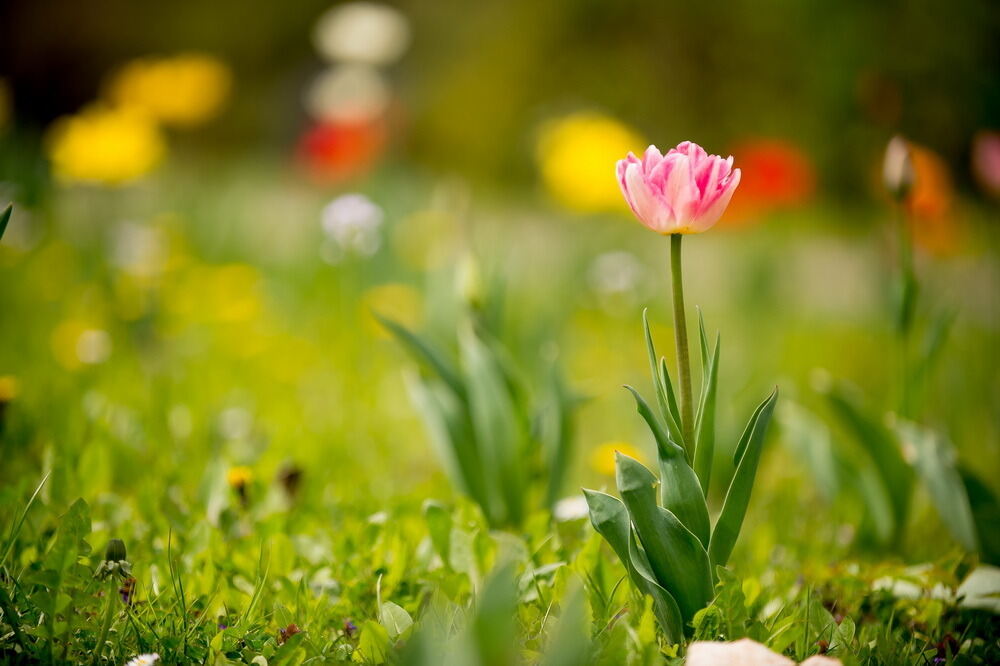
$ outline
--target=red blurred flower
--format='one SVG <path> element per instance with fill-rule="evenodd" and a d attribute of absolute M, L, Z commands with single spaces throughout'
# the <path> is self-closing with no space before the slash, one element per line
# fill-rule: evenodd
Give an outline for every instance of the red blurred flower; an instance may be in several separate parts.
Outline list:
<path fill-rule="evenodd" d="M 371 168 L 383 152 L 386 142 L 386 131 L 383 123 L 379 121 L 363 121 L 352 123 L 324 123 L 313 126 L 300 138 L 297 151 L 298 159 L 314 178 L 325 182 L 345 180 L 362 174 Z"/>
<path fill-rule="evenodd" d="M 749 139 L 734 146 L 731 151 L 742 170 L 742 181 L 722 222 L 733 224 L 744 223 L 774 210 L 802 205 L 810 199 L 815 189 L 815 172 L 811 162 L 804 152 L 792 143 L 777 139 Z"/>

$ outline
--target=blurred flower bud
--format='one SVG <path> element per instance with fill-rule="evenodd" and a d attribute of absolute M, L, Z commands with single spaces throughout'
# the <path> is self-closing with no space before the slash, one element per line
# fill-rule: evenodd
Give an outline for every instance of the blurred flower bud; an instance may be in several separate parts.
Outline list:
<path fill-rule="evenodd" d="M 381 245 L 381 235 L 380 231 L 384 217 L 384 211 L 379 205 L 363 194 L 357 193 L 350 193 L 339 196 L 324 207 L 321 213 L 321 224 L 324 232 L 342 253 L 350 253 L 365 257 L 369 257 L 375 254 Z"/>
<path fill-rule="evenodd" d="M 105 560 L 111 562 L 119 562 L 127 559 L 126 554 L 126 548 L 124 542 L 120 539 L 111 539 L 108 544 L 106 551 Z"/>
<path fill-rule="evenodd" d="M 94 574 L 95 578 L 103 581 L 112 577 L 127 578 L 131 576 L 131 565 L 126 559 L 126 549 L 123 541 L 119 539 L 111 539 L 108 544 L 105 555 Z"/>
<path fill-rule="evenodd" d="M 473 309 L 480 309 L 483 305 L 484 297 L 482 279 L 478 263 L 472 253 L 468 252 L 461 259 L 456 269 L 455 284 L 456 290 L 461 302 Z"/>
<path fill-rule="evenodd" d="M 898 135 L 892 138 L 887 146 L 883 163 L 883 181 L 888 191 L 897 201 L 901 201 L 907 197 L 914 184 L 914 170 L 910 147 L 907 141 L 902 137 Z"/>

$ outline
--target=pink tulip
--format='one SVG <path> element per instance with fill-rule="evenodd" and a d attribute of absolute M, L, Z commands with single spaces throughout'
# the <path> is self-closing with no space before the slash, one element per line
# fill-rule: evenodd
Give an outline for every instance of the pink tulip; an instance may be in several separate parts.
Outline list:
<path fill-rule="evenodd" d="M 685 141 L 664 155 L 654 146 L 649 146 L 641 160 L 631 153 L 617 163 L 617 176 L 622 193 L 637 218 L 647 227 L 661 234 L 686 234 L 703 232 L 715 224 L 727 207 L 740 180 L 740 169 L 732 169 L 733 157 L 725 159 L 717 155 L 708 155 L 704 149 L 694 143 Z"/>

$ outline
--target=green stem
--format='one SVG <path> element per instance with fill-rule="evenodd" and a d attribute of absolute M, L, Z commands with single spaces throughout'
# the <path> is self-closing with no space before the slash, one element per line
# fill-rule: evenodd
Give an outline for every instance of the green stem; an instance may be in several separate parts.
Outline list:
<path fill-rule="evenodd" d="M 684 447 L 688 452 L 694 445 L 694 427 L 692 389 L 685 309 L 684 305 L 681 254 L 682 234 L 671 234 L 671 269 L 675 339 L 677 355 L 682 434 L 684 438 Z"/>
<path fill-rule="evenodd" d="M 897 291 L 897 330 L 899 338 L 899 346 L 898 350 L 899 360 L 900 401 L 899 410 L 903 416 L 910 417 L 911 397 L 909 388 L 910 370 L 909 365 L 910 343 L 918 293 L 918 285 L 914 267 L 912 241 L 907 224 L 905 209 L 902 204 L 896 204 L 895 209 L 895 221 L 899 258 L 899 270 Z"/>
<path fill-rule="evenodd" d="M 117 591 L 114 577 L 112 577 L 110 583 L 106 584 L 105 594 L 106 600 L 105 613 L 101 627 L 97 644 L 95 646 L 92 666 L 97 666 L 101 658 L 114 616 L 115 604 L 117 595 Z"/>

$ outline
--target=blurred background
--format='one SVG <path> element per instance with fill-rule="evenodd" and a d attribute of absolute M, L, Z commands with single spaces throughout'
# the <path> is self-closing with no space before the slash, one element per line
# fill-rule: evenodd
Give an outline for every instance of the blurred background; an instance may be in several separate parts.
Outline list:
<path fill-rule="evenodd" d="M 16 497 L 45 469 L 54 472 L 53 499 L 126 496 L 179 504 L 198 497 L 216 522 L 237 499 L 223 492 L 234 468 L 265 485 L 298 473 L 317 505 L 448 493 L 402 381 L 410 362 L 369 315 L 375 309 L 446 340 L 461 293 L 454 267 L 474 255 L 485 291 L 505 311 L 504 339 L 529 368 L 556 357 L 583 403 L 578 416 L 577 452 L 565 491 L 610 483 L 612 450 L 627 446 L 652 460 L 653 449 L 620 384 L 647 387 L 640 310 L 648 305 L 661 351 L 672 357 L 665 243 L 631 220 L 613 177 L 614 161 L 653 142 L 665 149 L 687 138 L 736 161 L 744 180 L 720 226 L 686 244 L 688 299 L 723 336 L 719 449 L 730 451 L 753 404 L 777 383 L 785 400 L 822 411 L 814 388 L 829 376 L 856 383 L 875 413 L 895 410 L 900 352 L 892 314 L 897 253 L 893 204 L 879 176 L 885 144 L 896 133 L 909 139 L 916 183 L 900 210 L 915 248 L 920 294 L 917 331 L 948 317 L 949 332 L 908 416 L 948 434 L 959 460 L 983 470 L 1000 469 L 998 197 L 1000 193 L 1000 11 L 988 0 L 861 2 L 698 3 L 576 0 L 355 2 L 5 1 L 0 4 L 0 205 L 12 200 L 16 210 L 0 248 L 0 397 L 4 406 L 1 477 Z M 772 446 L 760 503 L 761 539 L 774 544 L 782 528 L 823 544 L 852 542 L 839 528 L 866 511 L 858 505 L 830 504 L 796 446 Z M 935 524 L 916 520 L 915 553 L 936 552 Z M 824 508 L 770 527 L 787 499 Z"/>

